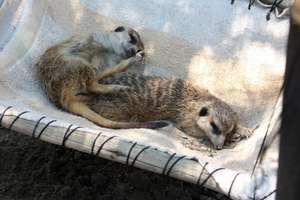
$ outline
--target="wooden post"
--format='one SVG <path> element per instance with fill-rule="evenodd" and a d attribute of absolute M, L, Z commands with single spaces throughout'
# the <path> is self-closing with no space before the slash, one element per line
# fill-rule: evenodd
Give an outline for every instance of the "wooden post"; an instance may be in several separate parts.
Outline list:
<path fill-rule="evenodd" d="M 291 23 L 288 43 L 286 68 L 284 84 L 283 103 L 281 135 L 280 148 L 278 181 L 277 183 L 278 187 L 277 198 L 279 200 L 285 200 L 300 199 L 300 155 L 300 90 L 300 1 L 298 0 L 294 5 Z"/>

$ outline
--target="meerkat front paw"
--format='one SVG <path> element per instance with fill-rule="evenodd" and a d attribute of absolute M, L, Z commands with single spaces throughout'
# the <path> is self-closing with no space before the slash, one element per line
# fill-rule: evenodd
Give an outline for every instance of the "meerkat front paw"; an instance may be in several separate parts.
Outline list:
<path fill-rule="evenodd" d="M 129 64 L 132 65 L 136 64 L 143 63 L 145 55 L 144 51 L 141 50 L 137 52 L 134 57 L 129 58 Z"/>
<path fill-rule="evenodd" d="M 254 131 L 259 127 L 257 125 L 256 127 L 251 129 L 252 128 L 247 128 L 239 125 L 234 133 L 227 138 L 227 143 L 236 143 L 243 139 L 246 139 L 253 135 Z"/>
<path fill-rule="evenodd" d="M 253 135 L 253 134 L 255 131 L 259 126 L 259 125 L 255 126 L 254 128 L 250 128 L 240 127 L 239 130 L 241 131 L 239 131 L 242 138 L 242 139 L 244 138 L 248 138 Z"/>
<path fill-rule="evenodd" d="M 241 135 L 242 138 L 248 138 L 254 133 L 254 129 L 246 129 L 248 130 L 244 130 L 244 131 Z"/>

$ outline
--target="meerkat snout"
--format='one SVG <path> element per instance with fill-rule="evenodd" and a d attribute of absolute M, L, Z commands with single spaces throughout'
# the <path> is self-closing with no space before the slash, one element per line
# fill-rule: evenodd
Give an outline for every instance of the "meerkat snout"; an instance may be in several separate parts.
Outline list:
<path fill-rule="evenodd" d="M 235 118 L 234 112 L 228 107 L 212 105 L 209 107 L 202 107 L 199 112 L 197 123 L 198 127 L 204 132 L 211 142 L 213 144 L 214 148 L 219 150 L 222 149 L 226 139 L 227 134 L 231 133 L 235 126 L 237 121 Z"/>

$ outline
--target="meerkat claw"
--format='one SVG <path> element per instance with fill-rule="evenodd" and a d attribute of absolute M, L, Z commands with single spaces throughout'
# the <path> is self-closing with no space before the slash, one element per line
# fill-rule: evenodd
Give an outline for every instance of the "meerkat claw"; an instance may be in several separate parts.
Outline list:
<path fill-rule="evenodd" d="M 133 64 L 143 63 L 145 55 L 144 51 L 140 50 L 136 53 L 136 55 L 132 57 L 131 57 L 129 61 L 129 65 L 135 65 Z"/>

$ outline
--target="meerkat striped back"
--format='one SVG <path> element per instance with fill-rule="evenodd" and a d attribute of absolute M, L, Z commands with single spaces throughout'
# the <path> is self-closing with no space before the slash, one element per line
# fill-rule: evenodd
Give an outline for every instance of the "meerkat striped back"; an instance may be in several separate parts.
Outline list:
<path fill-rule="evenodd" d="M 112 120 L 128 122 L 129 121 L 141 122 L 163 120 L 168 120 L 173 122 L 175 126 L 187 134 L 197 138 L 208 136 L 214 145 L 218 148 L 222 147 L 227 136 L 236 127 L 238 119 L 236 113 L 224 102 L 213 95 L 207 90 L 180 79 L 170 79 L 158 77 L 141 75 L 139 74 L 124 72 L 102 80 L 100 84 L 118 84 L 128 86 L 128 88 L 112 94 L 98 94 L 93 97 L 89 105 L 95 112 Z"/>

